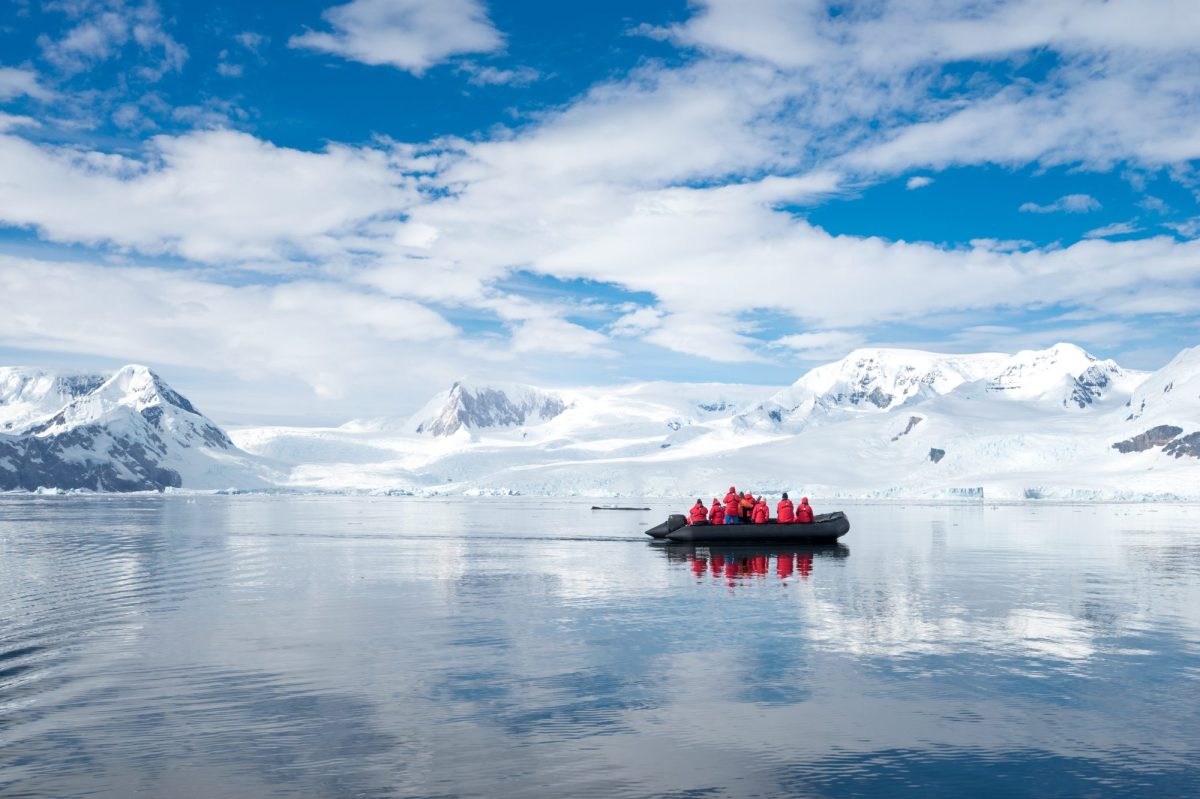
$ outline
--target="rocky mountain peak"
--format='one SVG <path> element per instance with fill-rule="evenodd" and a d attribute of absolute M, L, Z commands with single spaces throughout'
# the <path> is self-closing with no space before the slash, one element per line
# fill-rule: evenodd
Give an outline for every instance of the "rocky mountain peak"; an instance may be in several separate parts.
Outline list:
<path fill-rule="evenodd" d="M 561 414 L 568 406 L 558 395 L 530 386 L 515 384 L 494 384 L 476 385 L 463 380 L 453 384 L 450 390 L 436 398 L 425 408 L 415 432 L 438 436 L 450 436 L 462 429 L 479 429 L 521 426 L 545 422 Z"/>
<path fill-rule="evenodd" d="M 234 447 L 227 434 L 146 366 L 128 365 L 107 376 L 60 374 L 42 370 L 0 369 L 0 409 L 8 420 L 22 419 L 21 428 L 0 436 L 0 489 L 50 487 L 121 491 L 162 489 L 171 487 L 225 487 L 232 477 L 245 486 L 262 484 L 259 465 Z"/>

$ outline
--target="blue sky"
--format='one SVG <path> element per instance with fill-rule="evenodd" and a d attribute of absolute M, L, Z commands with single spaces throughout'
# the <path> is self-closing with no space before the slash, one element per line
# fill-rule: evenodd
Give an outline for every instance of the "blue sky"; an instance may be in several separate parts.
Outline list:
<path fill-rule="evenodd" d="M 560 385 L 658 379 L 782 384 L 859 346 L 912 346 L 944 351 L 1014 350 L 1069 340 L 1130 367 L 1155 368 L 1198 339 L 1200 292 L 1200 17 L 1176 0 L 898 0 L 864 3 L 770 0 L 574 4 L 469 0 L 368 0 L 280 3 L 113 0 L 29 0 L 0 7 L 0 362 L 90 368 L 147 362 L 220 418 L 333 420 L 407 411 L 460 376 Z"/>

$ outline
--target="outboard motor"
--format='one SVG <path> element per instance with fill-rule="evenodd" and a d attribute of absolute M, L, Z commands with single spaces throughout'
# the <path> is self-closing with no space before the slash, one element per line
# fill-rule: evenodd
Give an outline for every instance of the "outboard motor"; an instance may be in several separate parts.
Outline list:
<path fill-rule="evenodd" d="M 687 517 L 682 514 L 671 514 L 668 518 L 668 520 L 645 531 L 646 534 L 654 538 L 664 538 L 670 533 L 687 525 Z"/>

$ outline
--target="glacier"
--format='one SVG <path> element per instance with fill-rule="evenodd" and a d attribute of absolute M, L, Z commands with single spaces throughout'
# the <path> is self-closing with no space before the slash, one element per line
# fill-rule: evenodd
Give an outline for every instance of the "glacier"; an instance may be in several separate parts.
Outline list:
<path fill-rule="evenodd" d="M 859 499 L 1002 501 L 1051 500 L 1200 500 L 1200 347 L 1188 349 L 1155 373 L 1133 371 L 1064 342 L 1043 350 L 1006 353 L 942 354 L 909 349 L 865 348 L 807 372 L 788 387 L 701 383 L 648 382 L 614 386 L 555 388 L 459 380 L 416 411 L 329 427 L 242 426 L 224 431 L 144 367 L 127 367 L 108 377 L 0 368 L 0 489 L 87 488 L 94 490 L 274 490 L 432 495 L 669 496 L 710 499 L 732 483 L 762 493 L 796 492 L 818 500 Z"/>
<path fill-rule="evenodd" d="M 1200 390 L 1200 348 L 1186 351 L 1154 374 L 1127 369 L 1063 342 L 1045 350 L 949 355 L 908 349 L 866 348 L 812 370 L 787 387 L 657 382 L 550 390 L 530 386 L 462 384 L 439 394 L 415 415 L 348 423 L 338 428 L 247 427 L 230 431 L 240 448 L 292 464 L 286 484 L 298 489 L 449 494 L 523 494 L 569 496 L 680 496 L 710 498 L 732 483 L 763 493 L 796 492 L 822 498 L 1021 500 L 1077 500 L 1200 499 Z M 1181 432 L 1143 449 L 1117 448 L 1158 426 L 1173 426 Z"/>

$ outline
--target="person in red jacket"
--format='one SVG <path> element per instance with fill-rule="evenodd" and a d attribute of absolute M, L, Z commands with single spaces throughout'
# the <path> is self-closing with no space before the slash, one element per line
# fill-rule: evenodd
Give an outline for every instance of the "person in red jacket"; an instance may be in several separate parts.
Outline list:
<path fill-rule="evenodd" d="M 725 496 L 722 501 L 725 504 L 729 503 L 731 498 L 740 496 L 736 491 L 735 487 L 731 486 L 728 492 Z"/>
<path fill-rule="evenodd" d="M 796 521 L 802 523 L 812 523 L 814 519 L 813 511 L 809 504 L 807 497 L 802 497 L 800 504 L 796 509 Z"/>
<path fill-rule="evenodd" d="M 709 512 L 709 523 L 713 525 L 722 524 L 724 523 L 724 505 L 715 497 Z"/>
<path fill-rule="evenodd" d="M 792 501 L 788 498 L 788 494 L 784 492 L 781 500 L 777 505 L 777 522 L 780 524 L 795 523 L 795 510 Z"/>
<path fill-rule="evenodd" d="M 732 493 L 726 497 L 724 505 L 725 518 L 724 524 L 741 524 L 740 513 L 741 500 L 736 493 Z"/>
<path fill-rule="evenodd" d="M 760 496 L 753 509 L 752 516 L 752 520 L 754 524 L 765 524 L 769 518 L 769 510 L 767 505 Z"/>
<path fill-rule="evenodd" d="M 707 521 L 708 515 L 708 510 L 701 499 L 698 498 L 695 504 L 690 510 L 688 520 L 689 525 L 699 522 L 703 522 Z"/>

